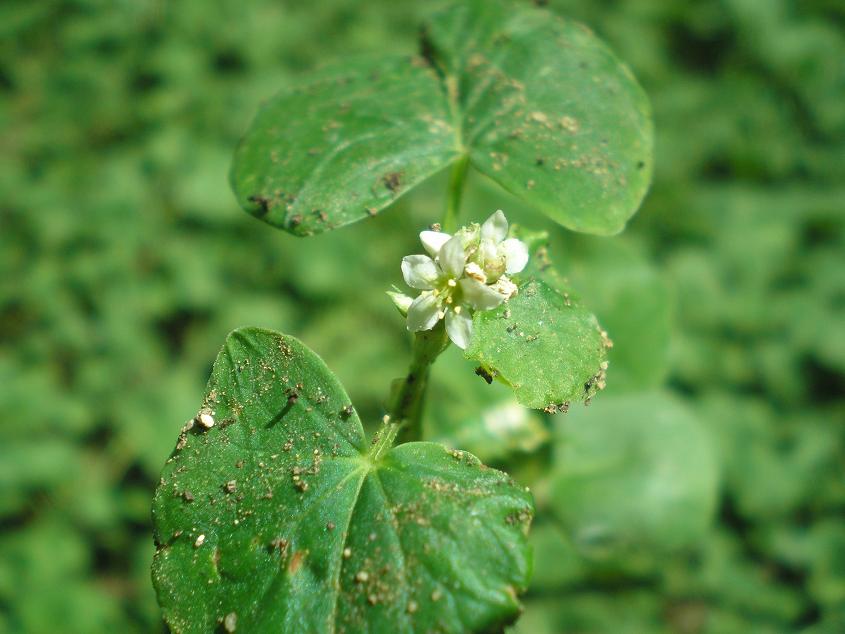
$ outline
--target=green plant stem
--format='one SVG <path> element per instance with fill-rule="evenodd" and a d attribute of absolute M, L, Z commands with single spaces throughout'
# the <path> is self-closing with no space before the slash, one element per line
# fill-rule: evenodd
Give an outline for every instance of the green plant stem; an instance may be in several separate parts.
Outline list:
<path fill-rule="evenodd" d="M 469 156 L 463 156 L 457 162 L 453 164 L 450 174 L 450 178 L 446 211 L 441 224 L 443 231 L 451 233 L 457 229 L 457 220 L 459 215 L 465 180 L 469 162 Z"/>
<path fill-rule="evenodd" d="M 388 414 L 384 418 L 382 426 L 374 438 L 370 456 L 373 461 L 377 461 L 391 448 L 398 437 L 399 443 L 420 440 L 422 436 L 422 418 L 430 368 L 436 358 L 448 346 L 449 340 L 442 320 L 434 329 L 415 334 L 410 367 L 406 377 L 394 385 Z M 441 223 L 443 231 L 452 232 L 457 229 L 457 223 L 469 161 L 469 156 L 462 156 L 451 168 L 446 212 Z"/>
<path fill-rule="evenodd" d="M 395 385 L 388 414 L 384 419 L 382 426 L 375 438 L 370 453 L 373 460 L 377 460 L 391 447 L 398 436 L 400 442 L 416 441 L 422 439 L 422 417 L 424 401 L 431 366 L 435 360 L 448 346 L 449 342 L 442 320 L 434 329 L 415 333 L 412 351 L 412 358 L 408 373 L 405 378 Z"/>

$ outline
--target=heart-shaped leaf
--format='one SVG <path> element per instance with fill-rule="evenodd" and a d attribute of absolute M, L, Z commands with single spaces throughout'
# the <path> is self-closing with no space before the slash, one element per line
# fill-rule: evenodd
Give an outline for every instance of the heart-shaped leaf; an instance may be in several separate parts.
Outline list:
<path fill-rule="evenodd" d="M 560 294 L 541 280 L 533 279 L 521 284 L 518 295 L 494 310 L 476 312 L 473 318 L 473 336 L 464 355 L 480 365 L 479 373 L 502 380 L 513 388 L 518 401 L 525 406 L 553 411 L 567 408 L 571 401 L 587 401 L 604 386 L 606 350 L 611 343 L 599 326 L 594 315 L 579 305 L 574 298 Z"/>
<path fill-rule="evenodd" d="M 526 533 L 533 511 L 532 496 L 502 473 L 482 466 L 474 456 L 430 443 L 408 443 L 380 453 L 370 451 L 359 419 L 338 381 L 316 355 L 295 339 L 266 330 L 245 329 L 232 332 L 216 361 L 203 406 L 193 424 L 186 425 L 161 477 L 153 509 L 157 549 L 152 573 L 165 618 L 174 632 L 242 631 L 255 632 L 449 632 L 488 631 L 514 619 L 519 611 L 517 595 L 525 589 L 530 569 Z"/>
<path fill-rule="evenodd" d="M 500 0 L 473 0 L 459 3 L 433 17 L 424 32 L 421 57 L 349 61 L 321 73 L 304 86 L 281 93 L 261 111 L 236 152 L 231 181 L 241 206 L 265 221 L 299 235 L 319 233 L 373 215 L 418 183 L 465 156 L 477 169 L 570 229 L 607 235 L 620 231 L 639 205 L 650 181 L 652 140 L 648 101 L 628 69 L 586 28 L 539 8 Z"/>

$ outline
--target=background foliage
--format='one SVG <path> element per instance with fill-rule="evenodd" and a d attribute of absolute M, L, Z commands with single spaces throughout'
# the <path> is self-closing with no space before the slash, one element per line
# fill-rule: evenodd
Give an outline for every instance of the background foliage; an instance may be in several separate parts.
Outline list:
<path fill-rule="evenodd" d="M 607 389 L 591 406 L 552 416 L 515 409 L 506 390 L 484 384 L 453 350 L 438 364 L 428 417 L 428 436 L 457 444 L 533 485 L 540 510 L 535 528 L 536 571 L 517 632 L 837 632 L 845 630 L 845 274 L 845 36 L 845 8 L 833 0 L 782 1 L 551 0 L 551 8 L 588 23 L 629 63 L 652 99 L 658 138 L 655 186 L 624 235 L 610 239 L 571 235 L 508 197 L 482 177 L 472 174 L 463 219 L 481 220 L 497 207 L 532 228 L 550 229 L 553 256 L 614 339 Z M 162 628 L 148 572 L 153 550 L 149 514 L 152 491 L 183 422 L 195 413 L 215 353 L 231 328 L 248 324 L 294 333 L 322 356 L 348 389 L 364 421 L 377 421 L 389 381 L 404 371 L 409 340 L 382 290 L 399 281 L 398 260 L 416 249 L 416 232 L 442 213 L 443 175 L 374 219 L 304 241 L 267 228 L 238 209 L 226 179 L 232 151 L 260 102 L 313 67 L 350 53 L 413 52 L 416 25 L 425 3 L 337 0 L 314 3 L 256 1 L 8 2 L 0 6 L 0 384 L 2 459 L 0 463 L 0 631 L 156 631 Z M 630 426 L 620 428 L 619 411 L 628 412 Z"/>

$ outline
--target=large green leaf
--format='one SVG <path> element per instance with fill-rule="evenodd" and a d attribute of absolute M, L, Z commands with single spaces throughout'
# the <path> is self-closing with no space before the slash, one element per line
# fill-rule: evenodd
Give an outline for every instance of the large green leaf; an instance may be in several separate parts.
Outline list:
<path fill-rule="evenodd" d="M 305 86 L 281 93 L 263 108 L 236 152 L 231 178 L 239 202 L 247 211 L 271 224 L 302 236 L 320 233 L 373 215 L 410 189 L 461 155 L 446 101 L 433 68 L 417 57 L 346 61 L 325 70 Z"/>
<path fill-rule="evenodd" d="M 651 179 L 652 130 L 648 100 L 628 68 L 585 26 L 536 7 L 503 0 L 475 0 L 457 3 L 433 19 L 425 35 L 437 64 L 456 86 L 455 99 L 460 116 L 461 138 L 474 166 L 514 194 L 539 208 L 563 226 L 574 230 L 600 234 L 618 233 L 638 207 Z"/>
<path fill-rule="evenodd" d="M 667 551 L 694 543 L 706 534 L 716 506 L 718 476 L 715 451 L 710 436 L 679 399 L 663 391 L 604 397 L 589 408 L 557 417 L 556 466 L 551 478 L 549 507 L 566 528 L 575 547 L 584 556 L 599 561 L 629 562 L 637 558 Z"/>
<path fill-rule="evenodd" d="M 520 286 L 518 295 L 494 310 L 476 312 L 473 319 L 473 335 L 465 355 L 480 365 L 480 373 L 503 381 L 514 389 L 518 401 L 528 407 L 549 409 L 566 408 L 573 401 L 587 401 L 604 386 L 606 349 L 609 344 L 606 334 L 601 330 L 594 315 L 579 305 L 573 298 L 560 294 L 541 280 L 530 280 Z"/>
<path fill-rule="evenodd" d="M 617 233 L 638 207 L 650 180 L 652 136 L 648 102 L 629 70 L 586 28 L 539 8 L 497 0 L 477 0 L 456 4 L 433 17 L 423 34 L 422 57 L 348 61 L 323 71 L 306 85 L 282 92 L 261 111 L 236 152 L 231 179 L 240 204 L 250 213 L 300 236 L 318 233 L 373 215 L 418 183 L 462 157 L 510 191 L 570 229 L 601 234 Z"/>
<path fill-rule="evenodd" d="M 359 420 L 340 384 L 316 355 L 295 339 L 266 330 L 245 329 L 232 332 L 215 364 L 202 412 L 214 411 L 215 424 L 209 430 L 197 423 L 182 432 L 177 448 L 166 465 L 154 504 L 156 551 L 152 575 L 167 622 L 175 632 L 205 632 L 220 627 L 252 632 L 459 632 L 495 629 L 519 614 L 517 595 L 525 589 L 531 565 L 525 536 L 533 511 L 532 496 L 502 473 L 482 466 L 474 456 L 430 443 L 409 443 L 372 456 Z"/>

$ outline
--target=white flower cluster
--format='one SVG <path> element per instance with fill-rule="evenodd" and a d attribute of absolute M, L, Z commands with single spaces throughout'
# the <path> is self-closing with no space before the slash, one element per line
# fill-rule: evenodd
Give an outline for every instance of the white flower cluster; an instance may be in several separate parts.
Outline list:
<path fill-rule="evenodd" d="M 517 293 L 517 286 L 507 277 L 523 270 L 528 260 L 528 250 L 524 243 L 514 238 L 507 239 L 508 221 L 500 209 L 481 225 L 475 224 L 462 228 L 453 235 L 435 231 L 423 231 L 419 236 L 428 255 L 411 255 L 403 258 L 401 269 L 407 285 L 422 292 L 415 299 L 400 293 L 389 293 L 395 304 L 407 317 L 408 330 L 415 332 L 433 329 L 440 319 L 445 319 L 446 330 L 451 340 L 463 350 L 468 346 L 472 331 L 471 310 L 491 310 Z"/>

